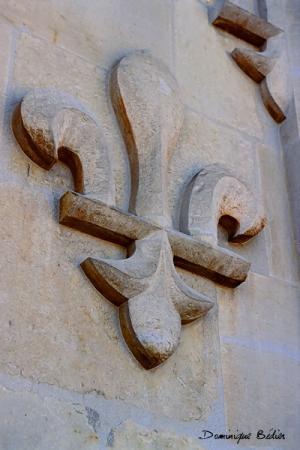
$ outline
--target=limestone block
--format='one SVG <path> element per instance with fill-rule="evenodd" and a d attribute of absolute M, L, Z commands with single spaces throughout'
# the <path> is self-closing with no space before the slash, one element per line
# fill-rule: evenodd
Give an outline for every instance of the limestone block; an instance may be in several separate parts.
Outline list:
<path fill-rule="evenodd" d="M 10 54 L 11 46 L 12 32 L 11 27 L 1 22 L 0 27 L 0 34 L 1 38 L 0 43 L 0 65 L 1 69 L 0 78 L 0 97 L 4 97 L 6 93 L 6 85 L 8 77 L 9 67 L 11 55 Z"/>
<path fill-rule="evenodd" d="M 228 428 L 234 427 L 240 430 L 250 430 L 255 434 L 257 430 L 262 429 L 268 432 L 270 428 L 279 428 L 288 436 L 286 441 L 268 441 L 271 448 L 280 448 L 297 449 L 299 436 L 297 424 L 299 420 L 300 408 L 299 399 L 295 393 L 299 388 L 300 361 L 299 348 L 299 308 L 300 286 L 274 278 L 266 277 L 256 274 L 250 274 L 246 283 L 231 295 L 230 291 L 224 288 L 218 289 L 220 336 L 222 344 L 222 363 L 224 379 L 225 404 Z M 256 448 L 266 445 L 266 442 L 253 439 L 250 443 Z"/>
<path fill-rule="evenodd" d="M 27 392 L 15 392 L 0 388 L 0 444 L 1 450 L 69 450 L 73 449 L 88 450 L 95 450 L 99 448 L 99 438 L 88 423 L 85 409 L 78 405 L 75 406 L 70 403 L 62 402 L 49 397 L 41 398 L 38 395 Z"/>
<path fill-rule="evenodd" d="M 1 16 L 18 28 L 26 27 L 34 35 L 47 40 L 54 47 L 62 47 L 80 56 L 85 60 L 98 64 L 108 69 L 116 60 L 135 49 L 143 49 L 151 51 L 155 56 L 171 64 L 172 52 L 171 28 L 172 24 L 171 2 L 167 0 L 162 2 L 158 0 L 129 0 L 124 4 L 124 0 L 80 0 L 75 2 L 71 0 L 56 0 L 51 2 L 36 0 L 26 0 L 26 2 L 16 2 L 12 0 L 0 0 Z"/>
<path fill-rule="evenodd" d="M 254 348 L 273 352 L 293 358 L 299 350 L 300 331 L 298 314 L 299 310 L 300 286 L 276 278 L 266 277 L 258 274 L 250 273 L 248 279 L 244 284 L 233 291 L 221 287 L 217 289 L 218 295 L 220 334 L 222 340 Z"/>
<path fill-rule="evenodd" d="M 280 449 L 297 450 L 299 446 L 299 413 L 300 409 L 299 398 L 296 394 L 300 389 L 299 353 L 298 360 L 291 359 L 285 352 L 278 354 L 271 349 L 264 351 L 263 347 L 248 348 L 242 345 L 236 345 L 224 344 L 222 351 L 222 362 L 224 381 L 224 397 L 226 413 L 227 429 L 252 430 L 254 436 L 249 443 L 256 448 L 263 448 L 267 445 L 272 449 Z M 255 440 L 256 431 L 263 429 L 267 434 L 271 428 L 279 429 L 285 434 L 286 440 Z"/>
<path fill-rule="evenodd" d="M 10 52 L 11 48 L 12 31 L 10 27 L 6 24 L 0 23 L 0 65 L 1 69 L 0 74 L 0 123 L 3 124 L 4 112 L 6 99 L 7 89 L 7 85 L 9 73 L 11 58 Z M 0 130 L 0 138 L 2 138 L 3 131 L 1 125 Z"/>
<path fill-rule="evenodd" d="M 126 421 L 117 427 L 111 430 L 108 440 L 108 448 L 112 448 L 116 450 L 126 450 L 130 449 L 141 450 L 158 450 L 165 449 L 180 450 L 184 449 L 193 450 L 204 450 L 197 440 L 189 437 L 180 436 L 173 433 L 169 433 L 155 429 L 153 430 L 137 424 L 131 421 Z"/>
<path fill-rule="evenodd" d="M 242 76 L 234 67 L 234 62 L 228 55 L 237 45 L 237 39 L 227 34 L 219 31 L 208 23 L 207 16 L 207 7 L 195 0 L 187 0 L 183 2 L 175 2 L 175 43 L 176 61 L 175 74 L 182 91 L 182 98 L 185 103 L 205 116 L 261 139 L 265 129 L 269 124 L 268 116 L 264 112 L 264 106 L 257 101 L 256 88 L 248 78 Z M 247 99 L 247 106 L 245 109 L 245 99 Z"/>
<path fill-rule="evenodd" d="M 295 246 L 293 228 L 284 171 L 284 161 L 279 149 L 260 145 L 257 148 L 257 157 L 259 162 L 259 166 L 263 200 L 264 206 L 268 220 L 268 226 L 265 231 L 270 269 L 270 274 L 282 279 L 298 281 L 298 264 Z M 276 183 L 273 182 L 276 178 Z"/>
<path fill-rule="evenodd" d="M 300 226 L 299 228 L 300 220 L 300 196 L 299 173 L 300 168 L 299 166 L 300 160 L 299 156 L 300 152 L 300 137 L 294 141 L 285 145 L 284 148 L 284 155 L 287 173 L 287 179 L 289 192 L 289 196 L 294 227 L 294 233 L 296 244 L 298 248 L 298 252 L 300 249 Z"/>

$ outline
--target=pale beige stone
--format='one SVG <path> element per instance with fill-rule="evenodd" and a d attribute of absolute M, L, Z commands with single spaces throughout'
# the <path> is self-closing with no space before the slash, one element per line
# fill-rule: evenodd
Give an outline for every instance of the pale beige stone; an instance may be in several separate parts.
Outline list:
<path fill-rule="evenodd" d="M 236 68 L 228 53 L 241 44 L 237 39 L 208 25 L 206 1 L 116 0 L 45 1 L 29 0 L 16 2 L 8 0 L 1 2 L 0 22 L 14 29 L 11 51 L 3 34 L 4 55 L 10 53 L 9 78 L 3 70 L 0 76 L 6 79 L 5 111 L 1 107 L 0 222 L 1 260 L 0 292 L 1 352 L 0 371 L 9 378 L 13 375 L 28 379 L 35 390 L 44 382 L 82 393 L 93 392 L 84 398 L 99 402 L 106 429 L 99 445 L 105 447 L 108 431 L 128 415 L 135 421 L 166 432 L 167 428 L 185 436 L 207 426 L 223 431 L 223 404 L 227 408 L 228 428 L 268 425 L 282 427 L 297 440 L 286 443 L 293 449 L 298 450 L 297 428 L 299 419 L 295 393 L 299 376 L 296 371 L 297 301 L 292 291 L 298 279 L 283 166 L 277 137 L 278 128 L 266 112 L 255 84 Z M 221 377 L 218 320 L 216 307 L 202 321 L 183 327 L 180 342 L 175 354 L 160 368 L 147 372 L 140 368 L 125 346 L 120 332 L 115 308 L 95 291 L 78 267 L 88 257 L 98 260 L 126 258 L 123 248 L 58 224 L 58 205 L 60 196 L 73 188 L 71 177 L 61 164 L 46 172 L 30 162 L 19 149 L 9 129 L 12 107 L 32 88 L 53 87 L 75 97 L 94 113 L 101 124 L 112 159 L 116 190 L 116 206 L 127 212 L 129 200 L 129 168 L 125 147 L 109 100 L 108 80 L 111 67 L 122 58 L 139 49 L 151 50 L 154 57 L 160 57 L 176 76 L 187 111 L 169 170 L 168 200 L 174 227 L 178 229 L 178 213 L 185 183 L 207 164 L 221 164 L 252 191 L 258 205 L 262 191 L 270 224 L 257 238 L 238 248 L 219 239 L 219 243 L 252 262 L 252 270 L 267 275 L 271 267 L 272 277 L 250 279 L 233 298 L 224 287 L 220 301 L 223 346 L 230 350 L 223 357 L 225 396 Z M 214 298 L 215 283 L 177 267 L 181 277 L 195 290 Z M 295 49 L 289 63 L 295 84 L 297 80 L 298 27 L 295 7 L 284 19 L 294 27 Z M 176 235 L 171 246 L 198 259 L 197 250 L 193 243 L 188 252 Z M 249 0 L 235 0 L 239 5 L 250 10 L 256 2 Z M 191 440 L 179 437 L 179 448 L 192 447 Z M 134 448 L 138 433 L 134 428 L 129 448 Z M 170 442 L 164 439 L 153 441 L 159 448 Z M 267 141 L 269 148 L 259 149 L 259 141 Z M 235 333 L 245 340 L 234 344 Z M 177 446 L 178 440 L 172 437 L 170 446 Z M 280 284 L 278 277 L 293 282 Z M 268 294 L 273 284 L 278 293 Z M 225 268 L 231 272 L 233 258 Z M 70 440 L 76 450 L 78 440 Z M 292 0 L 286 0 L 285 5 L 289 9 Z M 77 398 L 77 393 L 63 393 Z M 77 423 L 72 414 L 70 423 Z M 38 417 L 31 429 L 40 422 Z"/>
<path fill-rule="evenodd" d="M 218 241 L 218 225 L 221 219 L 223 224 L 228 232 L 228 239 L 232 242 L 240 243 L 245 242 L 260 233 L 265 226 L 266 220 L 262 211 L 262 205 L 257 203 L 256 199 L 246 186 L 237 179 L 231 176 L 220 165 L 203 167 L 192 180 L 190 184 L 187 188 L 187 192 L 181 219 L 182 226 L 185 231 L 195 237 L 205 237 L 216 244 Z"/>
<path fill-rule="evenodd" d="M 22 184 L 2 183 L 0 204 L 1 214 L 0 236 L 3 261 L 0 283 L 1 294 L 0 315 L 2 333 L 0 370 L 6 374 L 23 376 L 33 381 L 53 384 L 83 393 L 95 391 L 109 399 L 117 399 L 155 413 L 182 420 L 207 417 L 212 409 L 214 400 L 219 397 L 219 384 L 218 341 L 216 313 L 212 312 L 205 320 L 183 328 L 180 345 L 175 355 L 162 366 L 149 372 L 140 367 L 124 345 L 117 321 L 115 307 L 100 296 L 78 268 L 80 262 L 88 257 L 99 258 L 115 258 L 126 257 L 120 248 L 59 225 L 55 211 L 55 195 L 44 187 L 39 190 L 25 178 Z M 194 289 L 211 295 L 211 284 L 203 283 L 200 277 L 194 277 L 191 282 Z M 205 364 L 208 358 L 211 364 Z"/>
<path fill-rule="evenodd" d="M 270 351 L 266 351 L 258 346 L 254 348 L 246 348 L 241 345 L 223 344 L 222 353 L 224 385 L 224 394 L 227 429 L 250 430 L 253 434 L 250 443 L 256 448 L 264 448 L 268 446 L 272 449 L 282 449 L 297 450 L 299 446 L 299 429 L 296 424 L 299 416 L 299 398 L 295 393 L 299 391 L 299 362 L 292 359 L 283 353 L 279 355 Z M 267 434 L 271 428 L 279 430 L 285 434 L 286 440 L 259 440 L 255 438 L 257 431 L 263 429 Z"/>
<path fill-rule="evenodd" d="M 14 392 L 0 387 L 0 400 L 1 404 L 0 413 L 0 450 L 95 450 L 99 448 L 99 438 L 88 423 L 87 414 L 85 410 L 82 406 L 56 400 L 50 397 L 41 398 L 36 394 L 25 392 Z"/>
<path fill-rule="evenodd" d="M 259 167 L 262 190 L 262 197 L 266 214 L 268 218 L 268 226 L 265 230 L 265 233 L 270 270 L 270 274 L 282 279 L 298 281 L 298 266 L 297 255 L 294 243 L 294 239 L 290 208 L 285 178 L 283 157 L 279 148 L 275 148 L 259 145 L 257 148 L 257 156 L 259 163 Z"/>
<path fill-rule="evenodd" d="M 195 0 L 187 0 L 183 2 L 176 2 L 175 9 L 175 42 L 176 60 L 175 75 L 182 90 L 182 97 L 185 103 L 203 115 L 256 137 L 262 138 L 266 127 L 269 126 L 269 120 L 262 104 L 256 104 L 256 86 L 246 77 L 241 76 L 240 71 L 236 70 L 235 64 L 228 55 L 237 45 L 237 39 L 224 32 L 220 32 L 207 21 L 207 7 Z M 245 99 L 247 99 L 247 107 L 245 107 Z M 201 143 L 206 141 L 202 138 Z"/>
<path fill-rule="evenodd" d="M 125 421 L 117 427 L 111 430 L 108 440 L 108 448 L 112 448 L 116 450 L 126 450 L 130 449 L 139 450 L 160 450 L 165 449 L 180 450 L 184 449 L 189 450 L 205 450 L 195 439 L 188 437 L 176 435 L 175 433 L 170 433 L 159 430 L 153 430 L 137 424 L 131 421 Z"/>
<path fill-rule="evenodd" d="M 274 278 L 261 276 L 256 274 L 250 274 L 246 283 L 231 294 L 229 290 L 222 288 L 218 289 L 220 336 L 222 344 L 222 362 L 224 381 L 225 403 L 227 419 L 227 427 L 242 430 L 251 430 L 255 437 L 250 443 L 257 448 L 265 445 L 267 441 L 256 441 L 255 434 L 260 429 L 264 429 L 267 434 L 270 428 L 280 429 L 286 436 L 286 441 L 268 441 L 271 448 L 280 448 L 297 449 L 299 436 L 293 424 L 293 418 L 299 417 L 299 400 L 295 394 L 299 387 L 299 308 L 300 288 L 299 284 L 294 284 Z"/>
<path fill-rule="evenodd" d="M 82 263 L 83 269 L 94 285 L 108 300 L 120 307 L 119 314 L 122 331 L 127 344 L 138 361 L 147 369 L 155 367 L 169 358 L 179 345 L 181 330 L 181 323 L 189 323 L 204 316 L 215 304 L 206 296 L 195 291 L 185 284 L 176 271 L 173 262 L 173 255 L 166 231 L 158 231 L 136 242 L 133 254 L 125 260 L 96 260 L 88 259 Z"/>
<path fill-rule="evenodd" d="M 253 144 L 251 140 L 240 134 L 210 120 L 194 112 L 186 111 L 186 116 L 181 135 L 174 153 L 170 168 L 171 172 L 169 190 L 169 200 L 172 213 L 173 228 L 180 229 L 180 211 L 185 207 L 181 203 L 184 198 L 184 192 L 189 181 L 202 169 L 208 166 L 222 167 L 225 172 L 230 174 L 245 184 L 252 193 L 257 207 L 263 207 L 261 183 L 256 168 L 256 159 L 253 154 Z M 240 246 L 229 244 L 223 238 L 219 245 L 229 246 L 230 250 L 250 261 L 252 265 L 252 270 L 267 274 L 269 269 L 267 251 L 265 239 L 267 231 L 263 231 L 254 239 L 249 241 L 246 245 Z M 267 218 L 269 211 L 265 211 Z"/>
<path fill-rule="evenodd" d="M 169 163 L 180 133 L 183 121 L 184 110 L 180 99 L 178 86 L 175 79 L 163 64 L 146 55 L 138 54 L 133 55 L 123 58 L 113 71 L 111 78 L 111 93 L 115 111 L 119 121 L 127 147 L 131 168 L 131 177 L 132 181 L 131 192 L 130 210 L 140 216 L 164 226 L 170 225 L 171 220 L 167 200 L 168 174 Z"/>
<path fill-rule="evenodd" d="M 26 2 L 16 2 L 12 0 L 0 0 L 1 18 L 7 21 L 18 29 L 25 26 L 34 35 L 46 39 L 53 49 L 61 47 L 79 55 L 85 60 L 109 69 L 113 62 L 119 59 L 127 53 L 137 49 L 145 49 L 150 51 L 157 57 L 171 63 L 172 53 L 172 44 L 171 35 L 172 25 L 171 2 L 167 0 L 163 2 L 156 0 L 127 0 L 125 5 L 124 0 L 87 0 L 84 4 L 68 0 L 56 0 L 51 2 L 35 0 L 26 0 Z"/>
<path fill-rule="evenodd" d="M 1 38 L 0 43 L 0 65 L 1 69 L 0 76 L 0 96 L 3 97 L 6 95 L 6 88 L 9 76 L 9 72 L 11 59 L 11 53 L 10 55 L 11 50 L 12 40 L 12 28 L 8 25 L 0 22 L 0 34 Z"/>
<path fill-rule="evenodd" d="M 235 290 L 218 287 L 217 291 L 219 310 L 219 320 L 221 341 L 224 335 L 225 343 L 227 338 L 240 345 L 247 345 L 276 352 L 287 356 L 296 355 L 299 350 L 300 337 L 299 310 L 300 286 L 275 278 L 262 276 L 258 274 L 250 273 L 246 282 Z"/>
<path fill-rule="evenodd" d="M 115 191 L 109 151 L 105 143 L 102 131 L 100 126 L 76 99 L 59 91 L 51 89 L 36 89 L 29 92 L 23 99 L 21 103 L 15 110 L 12 122 L 15 136 L 24 152 L 38 165 L 47 170 L 51 169 L 54 164 L 61 161 L 69 167 L 73 175 L 74 183 L 74 190 L 85 194 L 92 198 L 99 199 L 108 204 L 114 204 Z"/>
<path fill-rule="evenodd" d="M 10 52 L 12 47 L 12 31 L 11 27 L 6 24 L 0 22 L 0 68 L 1 66 L 0 75 L 0 123 L 3 123 L 5 103 L 6 103 L 7 88 L 9 76 L 10 67 L 11 63 L 11 56 Z M 3 128 L 1 125 L 0 130 L 0 138 L 2 141 L 3 132 Z"/>
<path fill-rule="evenodd" d="M 17 39 L 15 62 L 12 77 L 13 94 L 16 102 L 20 102 L 26 93 L 35 88 L 47 88 L 56 89 L 74 97 L 88 110 L 101 126 L 103 136 L 110 154 L 116 191 L 116 204 L 126 208 L 128 204 L 130 180 L 128 176 L 128 164 L 123 141 L 107 93 L 107 74 L 105 70 L 96 68 L 97 66 L 86 61 L 77 55 L 68 51 L 63 48 L 54 46 L 44 40 L 33 37 L 27 33 L 21 33 Z M 34 165 L 30 165 L 31 179 L 35 178 L 38 186 L 54 182 L 54 186 L 60 187 L 63 181 L 56 176 L 62 169 L 56 166 L 49 174 L 36 169 Z M 17 147 L 11 146 L 6 158 L 9 169 L 18 174 L 22 171 L 27 172 L 28 160 L 22 155 Z M 6 119 L 11 120 L 11 115 Z M 72 188 L 72 184 L 68 185 Z"/>

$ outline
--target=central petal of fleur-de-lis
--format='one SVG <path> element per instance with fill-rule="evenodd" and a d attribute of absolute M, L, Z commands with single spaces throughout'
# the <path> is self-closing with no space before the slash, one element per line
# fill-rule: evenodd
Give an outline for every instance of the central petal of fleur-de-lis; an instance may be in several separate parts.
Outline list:
<path fill-rule="evenodd" d="M 255 207 L 253 197 L 249 203 L 250 192 L 243 184 L 222 172 L 217 177 L 214 170 L 202 170 L 191 180 L 184 198 L 187 207 L 182 208 L 181 230 L 173 230 L 168 199 L 168 171 L 170 160 L 183 124 L 184 111 L 176 81 L 165 66 L 145 54 L 137 53 L 123 58 L 113 69 L 111 77 L 111 94 L 113 106 L 127 147 L 131 171 L 131 194 L 128 211 L 122 211 L 114 207 L 114 186 L 109 155 L 99 125 L 79 103 L 70 97 L 53 90 L 35 90 L 26 95 L 15 111 L 13 121 L 14 133 L 24 152 L 36 163 L 45 169 L 49 169 L 59 160 L 68 165 L 74 177 L 74 192 L 67 192 L 60 200 L 60 223 L 106 240 L 123 245 L 127 248 L 128 258 L 119 260 L 97 259 L 87 258 L 81 265 L 84 271 L 99 292 L 118 307 L 123 336 L 135 357 L 145 368 L 150 369 L 164 362 L 176 349 L 180 341 L 181 325 L 199 319 L 213 307 L 214 301 L 190 288 L 177 273 L 175 265 L 230 287 L 235 287 L 246 279 L 249 263 L 228 250 L 217 246 L 216 230 L 219 220 L 225 218 L 224 223 L 235 226 L 227 231 L 232 241 L 243 242 L 257 234 L 264 225 L 264 219 Z M 246 208 L 241 205 L 248 202 L 250 206 Z M 203 193 L 207 198 L 203 203 Z"/>

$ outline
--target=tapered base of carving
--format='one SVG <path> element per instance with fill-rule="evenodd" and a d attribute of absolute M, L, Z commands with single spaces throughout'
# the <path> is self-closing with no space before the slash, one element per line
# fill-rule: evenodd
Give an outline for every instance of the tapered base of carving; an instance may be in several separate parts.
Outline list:
<path fill-rule="evenodd" d="M 266 108 L 273 119 L 278 123 L 282 123 L 286 118 L 285 114 L 283 112 L 272 96 L 270 91 L 266 80 L 265 81 L 264 79 L 260 85 L 260 90 L 263 102 Z"/>
<path fill-rule="evenodd" d="M 165 361 L 160 358 L 147 353 L 144 348 L 141 344 L 136 335 L 132 326 L 130 317 L 128 304 L 126 303 L 119 308 L 119 317 L 122 333 L 127 344 L 130 350 L 134 356 L 145 369 L 148 370 L 152 369 L 158 366 Z"/>

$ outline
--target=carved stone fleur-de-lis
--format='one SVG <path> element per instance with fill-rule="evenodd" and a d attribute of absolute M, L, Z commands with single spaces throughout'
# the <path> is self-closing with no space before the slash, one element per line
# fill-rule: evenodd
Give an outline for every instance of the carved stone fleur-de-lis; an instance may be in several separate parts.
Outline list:
<path fill-rule="evenodd" d="M 249 263 L 228 250 L 217 246 L 216 238 L 212 243 L 202 239 L 211 228 L 214 236 L 220 217 L 231 217 L 242 226 L 242 233 L 235 234 L 237 229 L 229 235 L 238 241 L 255 236 L 265 224 L 251 202 L 249 207 L 240 206 L 243 201 L 249 203 L 249 191 L 233 177 L 229 183 L 225 173 L 208 177 L 209 183 L 204 190 L 206 205 L 204 214 L 207 218 L 195 228 L 193 223 L 202 205 L 196 190 L 190 189 L 186 200 L 187 210 L 184 214 L 182 231 L 172 229 L 167 195 L 169 162 L 183 123 L 184 109 L 181 102 L 176 81 L 162 64 L 148 56 L 138 53 L 123 58 L 112 71 L 111 82 L 112 101 L 128 151 L 131 169 L 131 195 L 129 211 L 122 211 L 112 206 L 114 190 L 108 151 L 103 143 L 100 128 L 88 112 L 72 98 L 50 90 L 37 90 L 27 94 L 15 112 L 13 120 L 14 133 L 24 152 L 35 162 L 47 170 L 58 160 L 67 164 L 73 173 L 75 192 L 67 192 L 60 200 L 60 223 L 106 240 L 123 245 L 127 248 L 128 258 L 120 260 L 87 259 L 80 265 L 98 291 L 119 308 L 119 315 L 123 335 L 130 349 L 139 362 L 147 369 L 153 368 L 169 358 L 179 344 L 182 324 L 191 322 L 205 315 L 215 305 L 211 299 L 189 287 L 181 278 L 174 267 L 177 266 L 230 287 L 236 287 L 245 280 L 249 269 Z M 191 181 L 195 186 L 204 172 L 200 171 L 197 180 Z M 238 185 L 238 195 L 233 194 Z"/>

